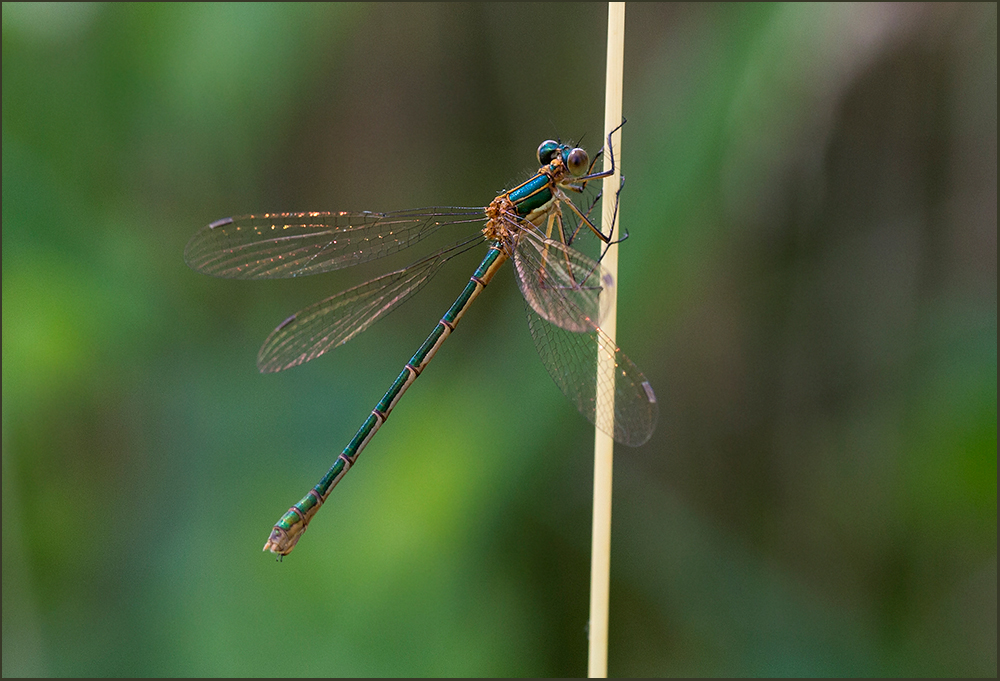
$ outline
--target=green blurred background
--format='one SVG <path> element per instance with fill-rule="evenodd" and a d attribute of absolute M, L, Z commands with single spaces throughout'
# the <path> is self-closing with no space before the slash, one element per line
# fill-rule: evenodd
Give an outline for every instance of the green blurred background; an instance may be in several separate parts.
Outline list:
<path fill-rule="evenodd" d="M 337 352 L 290 372 L 262 376 L 255 369 L 256 350 L 278 321 L 309 304 L 423 253 L 319 277 L 277 282 L 222 281 L 194 273 L 183 262 L 184 243 L 203 225 L 230 214 L 285 210 L 386 210 L 431 205 L 481 205 L 534 170 L 534 150 L 544 138 L 580 139 L 593 152 L 602 142 L 606 5 L 483 5 L 24 5 L 3 3 L 2 259 L 3 347 L 3 675 L 108 676 L 585 675 L 593 431 L 554 386 L 535 354 L 511 268 L 502 271 L 336 492 L 294 553 L 281 564 L 259 551 L 273 523 L 324 472 L 465 282 L 478 254 L 448 268 L 415 300 Z M 642 449 L 618 448 L 615 470 L 609 672 L 613 675 L 997 675 L 997 5 L 710 5 L 627 7 L 621 218 L 632 237 L 622 246 L 618 341 L 651 380 L 661 401 L 659 429 Z"/>

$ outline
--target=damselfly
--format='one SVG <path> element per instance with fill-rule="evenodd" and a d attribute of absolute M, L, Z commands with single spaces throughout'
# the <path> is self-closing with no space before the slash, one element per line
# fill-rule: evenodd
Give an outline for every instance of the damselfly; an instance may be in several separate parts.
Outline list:
<path fill-rule="evenodd" d="M 583 195 L 588 183 L 612 174 L 613 170 L 594 172 L 599 152 L 592 163 L 584 149 L 547 139 L 537 150 L 539 169 L 529 180 L 499 195 L 485 208 L 440 207 L 392 212 L 317 212 L 250 215 L 219 220 L 198 231 L 185 248 L 186 263 L 199 272 L 226 278 L 263 279 L 302 276 L 357 265 L 405 249 L 445 226 L 482 225 L 475 235 L 399 269 L 342 292 L 290 316 L 272 332 L 257 355 L 260 372 L 276 372 L 304 363 L 355 337 L 423 287 L 446 261 L 485 240 L 489 250 L 461 293 L 320 482 L 276 523 L 264 548 L 282 556 L 289 554 L 317 511 L 389 415 L 403 394 L 423 371 L 474 300 L 508 258 L 514 262 L 532 337 L 543 363 L 558 387 L 589 421 L 621 443 L 635 447 L 649 440 L 658 415 L 655 394 L 643 374 L 599 327 L 600 294 L 616 284 L 599 263 L 570 245 L 582 230 L 597 236 L 602 244 L 612 243 L 613 224 L 605 235 L 590 218 L 594 204 L 577 206 L 570 194 Z M 599 381 L 613 382 L 614 408 L 599 409 L 596 397 Z M 613 376 L 596 372 L 599 356 L 614 366 Z"/>

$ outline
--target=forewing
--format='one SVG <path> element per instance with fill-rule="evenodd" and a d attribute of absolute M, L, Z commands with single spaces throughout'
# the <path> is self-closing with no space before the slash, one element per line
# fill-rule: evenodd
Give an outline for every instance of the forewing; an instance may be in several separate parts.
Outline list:
<path fill-rule="evenodd" d="M 219 277 L 245 279 L 285 278 L 318 273 L 347 267 L 383 257 L 413 245 L 446 224 L 482 222 L 483 209 L 463 208 L 429 208 L 388 213 L 362 212 L 320 212 L 249 215 L 220 220 L 203 228 L 192 237 L 185 249 L 185 262 L 199 272 Z"/>

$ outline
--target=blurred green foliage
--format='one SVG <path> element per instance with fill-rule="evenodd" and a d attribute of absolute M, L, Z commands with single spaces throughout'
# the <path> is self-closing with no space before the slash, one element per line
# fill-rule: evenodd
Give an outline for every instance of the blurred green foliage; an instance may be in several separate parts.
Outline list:
<path fill-rule="evenodd" d="M 284 374 L 260 376 L 255 352 L 273 326 L 292 312 L 380 271 L 376 268 L 284 282 L 232 282 L 200 276 L 184 267 L 182 248 L 197 228 L 225 215 L 273 210 L 395 209 L 428 205 L 482 205 L 533 170 L 533 151 L 545 137 L 580 138 L 593 151 L 601 145 L 605 5 L 3 4 L 3 162 L 3 675 L 95 676 L 580 676 L 586 666 L 592 435 L 537 362 L 510 271 L 500 274 L 285 562 L 258 553 L 274 520 L 325 471 L 466 279 L 476 260 L 451 268 L 410 304 L 332 355 Z M 659 428 L 646 447 L 617 451 L 609 671 L 614 675 L 996 675 L 997 215 L 996 5 L 698 5 L 629 5 L 627 13 L 622 219 L 631 236 L 621 252 L 619 342 L 650 378 L 662 403 Z"/>

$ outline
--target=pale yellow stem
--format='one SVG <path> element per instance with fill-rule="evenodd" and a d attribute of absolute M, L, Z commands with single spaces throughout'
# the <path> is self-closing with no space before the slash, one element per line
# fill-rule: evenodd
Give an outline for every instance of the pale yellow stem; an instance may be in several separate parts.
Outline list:
<path fill-rule="evenodd" d="M 613 437 L 595 428 L 595 459 L 588 666 L 588 677 L 606 678 L 607 669 L 612 484 Z M 606 233 L 614 218 L 615 200 L 620 184 L 623 56 L 625 2 L 610 2 L 609 8 L 605 124 L 605 140 L 612 129 L 619 128 L 612 136 L 611 143 L 615 156 L 615 174 L 604 179 L 602 227 Z M 602 291 L 600 326 L 612 340 L 616 333 L 617 244 L 611 244 L 601 261 L 604 272 L 615 283 Z M 596 414 L 614 414 L 614 358 L 604 353 L 598 356 L 597 376 Z M 604 153 L 605 169 L 610 167 L 610 153 Z M 614 237 L 622 233 L 619 215 Z"/>

